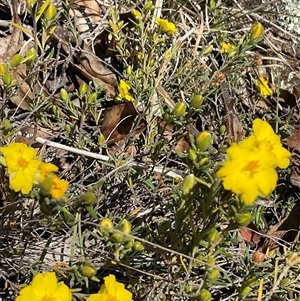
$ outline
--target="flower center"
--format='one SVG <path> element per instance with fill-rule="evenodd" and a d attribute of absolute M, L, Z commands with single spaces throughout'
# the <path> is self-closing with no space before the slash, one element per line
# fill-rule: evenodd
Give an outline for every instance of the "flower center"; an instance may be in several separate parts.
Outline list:
<path fill-rule="evenodd" d="M 23 168 L 26 168 L 28 165 L 28 161 L 22 157 L 19 157 L 18 160 L 18 165 Z"/>
<path fill-rule="evenodd" d="M 51 297 L 45 296 L 47 297 L 44 297 L 43 301 L 55 301 L 55 299 L 54 298 L 50 296 Z"/>
<path fill-rule="evenodd" d="M 117 301 L 117 298 L 114 296 L 109 295 L 107 300 L 110 301 Z"/>
<path fill-rule="evenodd" d="M 255 173 L 256 171 L 257 173 L 257 170 L 259 166 L 259 165 L 258 161 L 250 161 L 247 165 L 246 169 L 249 171 L 250 171 L 251 175 Z"/>

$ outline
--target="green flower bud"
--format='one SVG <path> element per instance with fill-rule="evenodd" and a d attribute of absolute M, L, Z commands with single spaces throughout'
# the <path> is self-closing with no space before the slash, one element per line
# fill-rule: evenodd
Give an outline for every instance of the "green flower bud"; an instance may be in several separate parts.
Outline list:
<path fill-rule="evenodd" d="M 216 231 L 218 230 L 214 228 L 208 233 L 207 237 L 207 241 L 211 244 L 212 244 L 216 243 L 218 241 L 220 236 L 218 231 Z"/>
<path fill-rule="evenodd" d="M 154 7 L 153 3 L 151 2 L 153 1 L 149 1 L 147 2 L 146 2 L 143 8 L 143 11 L 147 12 L 148 11 L 152 10 Z"/>
<path fill-rule="evenodd" d="M 184 180 L 183 179 L 182 190 L 184 195 L 185 195 L 189 194 L 192 190 L 196 183 L 196 180 L 194 174 L 189 174 L 191 175 L 186 176 Z"/>
<path fill-rule="evenodd" d="M 106 141 L 105 136 L 102 134 L 101 133 L 98 137 L 98 145 L 101 147 L 105 145 Z"/>
<path fill-rule="evenodd" d="M 220 272 L 218 268 L 213 268 L 209 270 L 206 275 L 206 280 L 210 282 L 210 283 L 214 283 L 219 278 L 220 274 Z"/>
<path fill-rule="evenodd" d="M 132 73 L 132 66 L 130 65 L 128 65 L 126 70 L 128 75 L 131 75 Z"/>
<path fill-rule="evenodd" d="M 199 301 L 211 301 L 212 299 L 211 293 L 206 289 L 201 289 L 199 297 Z"/>
<path fill-rule="evenodd" d="M 213 46 L 212 45 L 208 45 L 204 50 L 202 53 L 203 57 L 204 56 L 212 52 L 213 48 Z"/>
<path fill-rule="evenodd" d="M 131 249 L 133 247 L 134 243 L 134 239 L 130 238 L 129 241 L 128 239 L 124 245 L 125 248 L 127 249 Z"/>
<path fill-rule="evenodd" d="M 191 107 L 196 108 L 196 109 L 200 108 L 203 102 L 203 96 L 201 95 L 194 95 L 191 99 L 190 103 Z"/>
<path fill-rule="evenodd" d="M 166 111 L 164 114 L 163 118 L 166 123 L 169 124 L 173 122 L 171 121 L 173 121 L 169 111 Z"/>
<path fill-rule="evenodd" d="M 181 103 L 177 103 L 174 109 L 173 110 L 172 114 L 175 118 L 179 118 L 183 116 L 186 112 L 186 106 L 182 101 Z"/>
<path fill-rule="evenodd" d="M 219 133 L 222 134 L 226 132 L 226 126 L 225 125 L 221 125 L 220 130 L 219 128 Z"/>
<path fill-rule="evenodd" d="M 8 133 L 11 128 L 11 124 L 9 120 L 8 119 L 4 119 L 3 129 L 5 133 Z"/>
<path fill-rule="evenodd" d="M 250 34 L 250 39 L 251 39 L 255 40 L 260 38 L 263 34 L 264 30 L 264 26 L 260 23 L 256 23 L 251 27 Z"/>
<path fill-rule="evenodd" d="M 251 222 L 252 218 L 252 214 L 250 212 L 246 212 L 244 213 L 237 213 L 235 216 L 235 223 L 239 226 L 241 227 L 246 226 Z"/>
<path fill-rule="evenodd" d="M 31 47 L 33 48 L 31 48 L 26 52 L 26 56 L 25 57 L 23 60 L 24 63 L 25 61 L 27 65 L 31 65 L 35 60 L 37 56 L 37 52 L 36 52 L 35 48 Z"/>
<path fill-rule="evenodd" d="M 199 167 L 200 167 L 208 163 L 209 161 L 209 157 L 204 157 L 200 159 L 199 163 Z"/>
<path fill-rule="evenodd" d="M 87 102 L 90 104 L 94 102 L 97 98 L 98 94 L 97 96 L 97 92 L 95 92 L 91 93 L 88 97 Z"/>
<path fill-rule="evenodd" d="M 250 286 L 254 285 L 257 281 L 258 279 L 259 278 L 255 275 L 250 275 L 250 277 L 249 275 L 243 284 L 243 287 Z"/>
<path fill-rule="evenodd" d="M 111 240 L 116 243 L 122 243 L 124 239 L 124 235 L 120 233 L 115 233 L 111 236 Z"/>
<path fill-rule="evenodd" d="M 213 257 L 209 257 L 207 260 L 207 264 L 209 268 L 214 267 L 216 262 L 215 258 Z"/>
<path fill-rule="evenodd" d="M 96 200 L 96 195 L 92 192 L 87 192 L 83 194 L 80 199 L 81 199 L 82 206 L 83 205 L 91 205 L 95 204 Z"/>
<path fill-rule="evenodd" d="M 82 83 L 79 87 L 79 93 L 80 97 L 82 97 L 87 93 L 88 89 L 88 85 L 86 83 Z"/>
<path fill-rule="evenodd" d="M 0 76 L 2 76 L 6 74 L 7 70 L 7 65 L 3 63 L 1 63 L 0 66 Z"/>
<path fill-rule="evenodd" d="M 119 229 L 120 230 L 126 234 L 129 234 L 131 231 L 132 226 L 130 222 L 126 219 L 123 219 L 120 223 L 118 227 Z"/>
<path fill-rule="evenodd" d="M 289 285 L 291 281 L 289 278 L 285 278 L 280 281 L 280 285 L 281 287 L 285 287 Z"/>
<path fill-rule="evenodd" d="M 109 237 L 110 234 L 114 228 L 113 224 L 111 220 L 107 218 L 106 218 L 102 220 L 99 225 L 99 230 L 102 235 L 106 237 Z"/>
<path fill-rule="evenodd" d="M 248 296 L 251 291 L 251 287 L 249 286 L 245 286 L 247 287 L 242 287 L 241 291 L 239 293 L 239 298 L 242 299 L 243 299 Z"/>
<path fill-rule="evenodd" d="M 11 85 L 13 79 L 11 74 L 10 73 L 6 73 L 3 78 L 3 83 L 4 81 L 5 86 L 7 86 Z"/>
<path fill-rule="evenodd" d="M 144 250 L 144 247 L 141 242 L 137 241 L 135 241 L 133 247 L 135 251 L 139 252 Z"/>
<path fill-rule="evenodd" d="M 10 66 L 13 68 L 17 67 L 21 62 L 22 60 L 22 56 L 20 54 L 16 54 L 11 58 L 10 62 Z"/>
<path fill-rule="evenodd" d="M 71 128 L 70 124 L 66 124 L 65 129 L 67 133 L 70 133 L 72 129 Z"/>
<path fill-rule="evenodd" d="M 63 101 L 64 100 L 65 101 L 69 99 L 69 95 L 67 91 L 66 90 L 62 88 L 60 92 L 60 95 Z"/>
<path fill-rule="evenodd" d="M 46 20 L 50 20 L 54 18 L 57 12 L 56 6 L 51 2 L 44 13 L 44 16 Z"/>
<path fill-rule="evenodd" d="M 288 254 L 286 258 L 286 262 L 287 266 L 290 266 L 291 267 L 296 265 L 300 263 L 300 258 L 298 253 L 292 252 Z"/>
<path fill-rule="evenodd" d="M 94 277 L 96 275 L 97 271 L 93 266 L 89 265 L 85 265 L 80 268 L 80 273 L 84 276 L 90 278 Z"/>
<path fill-rule="evenodd" d="M 212 139 L 210 132 L 204 131 L 197 136 L 196 141 L 196 145 L 198 150 L 202 151 L 206 151 L 209 147 L 211 143 Z"/>
<path fill-rule="evenodd" d="M 193 162 L 195 162 L 197 158 L 197 154 L 196 153 L 193 149 L 189 149 L 188 154 L 188 159 L 192 161 Z"/>

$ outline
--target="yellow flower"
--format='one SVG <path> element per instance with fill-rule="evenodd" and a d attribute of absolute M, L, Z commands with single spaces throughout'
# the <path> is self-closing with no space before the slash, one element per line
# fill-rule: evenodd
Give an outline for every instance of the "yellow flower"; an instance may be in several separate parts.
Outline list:
<path fill-rule="evenodd" d="M 106 277 L 104 277 L 104 285 L 101 286 L 99 293 L 90 295 L 86 301 L 128 301 L 132 300 L 132 293 L 129 291 L 125 289 L 124 284 L 122 284 L 116 281 L 116 279 L 114 275 L 110 275 Z"/>
<path fill-rule="evenodd" d="M 217 171 L 217 176 L 222 179 L 224 188 L 231 191 L 236 194 L 241 196 L 242 199 L 245 204 L 249 205 L 253 203 L 259 195 L 266 197 L 275 189 L 277 181 L 277 174 L 275 170 L 276 164 L 276 157 L 262 145 L 257 144 L 257 147 L 253 149 L 249 149 L 235 143 L 233 143 L 227 150 L 228 157 L 224 165 Z"/>
<path fill-rule="evenodd" d="M 47 163 L 41 162 L 38 172 L 36 176 L 39 182 L 40 182 L 44 181 L 47 176 L 48 175 L 53 172 L 57 172 L 58 171 L 58 167 L 55 165 L 51 163 Z"/>
<path fill-rule="evenodd" d="M 157 23 L 167 35 L 171 36 L 177 33 L 177 29 L 175 24 L 174 23 L 167 20 L 168 19 L 156 18 Z"/>
<path fill-rule="evenodd" d="M 251 27 L 250 34 L 250 38 L 255 40 L 260 38 L 262 35 L 264 31 L 264 26 L 260 23 L 256 23 Z"/>
<path fill-rule="evenodd" d="M 118 93 L 117 99 L 121 99 L 120 100 L 124 99 L 128 101 L 134 101 L 134 99 L 130 93 L 129 92 L 130 88 L 131 89 L 130 85 L 127 84 L 124 80 L 120 80 L 118 87 L 119 95 Z"/>
<path fill-rule="evenodd" d="M 221 53 L 232 53 L 235 48 L 232 44 L 224 42 L 223 40 L 221 43 Z"/>
<path fill-rule="evenodd" d="M 269 86 L 268 82 L 265 78 L 264 76 L 260 76 L 257 81 L 257 86 L 260 93 L 263 97 L 266 97 L 272 94 L 273 93 L 271 88 Z"/>
<path fill-rule="evenodd" d="M 20 291 L 19 295 L 16 299 L 16 301 L 72 301 L 72 295 L 70 289 L 62 282 L 58 283 L 56 276 L 54 272 L 47 272 L 43 274 L 38 273 L 34 278 L 31 284 L 25 287 Z"/>
<path fill-rule="evenodd" d="M 257 118 L 253 123 L 253 134 L 246 138 L 239 144 L 234 143 L 228 148 L 227 153 L 228 157 L 224 165 L 217 171 L 217 176 L 222 179 L 224 188 L 230 190 L 234 193 L 240 195 L 245 204 L 250 204 L 254 202 L 258 195 L 265 197 L 275 189 L 277 181 L 277 174 L 275 169 L 277 166 L 281 168 L 287 168 L 290 162 L 290 152 L 283 148 L 279 136 L 275 134 L 272 128 L 267 122 Z"/>
<path fill-rule="evenodd" d="M 30 147 L 23 143 L 13 143 L 5 147 L 0 147 L 0 151 L 5 158 L 5 163 L 8 169 L 8 173 L 10 177 L 9 180 L 11 188 L 16 192 L 20 191 L 24 194 L 28 194 L 32 189 L 35 179 L 35 175 L 42 161 L 38 159 L 36 155 L 37 153 L 34 148 Z"/>
<path fill-rule="evenodd" d="M 57 199 L 61 198 L 64 196 L 69 184 L 68 181 L 59 179 L 56 175 L 52 175 L 51 177 L 52 181 L 52 185 L 51 188 L 50 193 L 52 197 L 52 198 Z"/>

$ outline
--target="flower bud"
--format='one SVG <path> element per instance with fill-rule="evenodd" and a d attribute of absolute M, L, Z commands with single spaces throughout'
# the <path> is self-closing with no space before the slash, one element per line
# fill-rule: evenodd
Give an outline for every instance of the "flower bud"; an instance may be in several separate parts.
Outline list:
<path fill-rule="evenodd" d="M 199 301 L 211 301 L 212 299 L 211 293 L 206 289 L 201 289 L 199 296 Z"/>
<path fill-rule="evenodd" d="M 135 9 L 134 8 L 131 12 L 136 21 L 138 21 L 142 20 L 142 17 L 141 12 Z"/>
<path fill-rule="evenodd" d="M 106 140 L 104 135 L 102 134 L 101 133 L 98 137 L 98 145 L 101 147 L 105 145 Z"/>
<path fill-rule="evenodd" d="M 207 260 L 207 264 L 209 268 L 214 267 L 216 262 L 215 258 L 213 257 L 209 257 Z"/>
<path fill-rule="evenodd" d="M 244 213 L 237 213 L 235 216 L 235 223 L 239 226 L 241 227 L 246 226 L 251 222 L 252 218 L 252 214 L 250 212 L 246 212 Z"/>
<path fill-rule="evenodd" d="M 16 54 L 11 58 L 10 62 L 10 66 L 13 68 L 17 67 L 21 62 L 22 61 L 22 57 L 21 55 L 17 53 L 18 54 Z"/>
<path fill-rule="evenodd" d="M 97 271 L 93 266 L 89 265 L 85 265 L 80 268 L 80 273 L 84 276 L 90 278 L 94 277 L 96 275 Z"/>
<path fill-rule="evenodd" d="M 260 263 L 264 261 L 265 257 L 266 256 L 262 253 L 258 251 L 255 251 L 252 255 L 252 260 L 256 263 Z"/>
<path fill-rule="evenodd" d="M 3 78 L 3 81 L 6 86 L 9 86 L 12 82 L 13 79 L 11 74 L 10 73 L 6 73 Z"/>
<path fill-rule="evenodd" d="M 128 75 L 131 75 L 132 73 L 132 66 L 130 65 L 128 65 L 126 71 Z"/>
<path fill-rule="evenodd" d="M 50 20 L 54 18 L 57 12 L 56 6 L 51 2 L 47 8 L 44 14 L 44 16 L 46 20 Z"/>
<path fill-rule="evenodd" d="M 67 133 L 70 133 L 71 132 L 71 128 L 70 124 L 66 124 L 65 129 Z"/>
<path fill-rule="evenodd" d="M 207 156 L 202 158 L 201 158 L 199 162 L 198 166 L 201 167 L 208 163 L 209 163 L 209 157 Z"/>
<path fill-rule="evenodd" d="M 153 1 L 149 1 L 147 2 L 146 2 L 143 8 L 143 11 L 147 12 L 148 11 L 149 11 L 154 8 L 154 6 L 152 2 Z"/>
<path fill-rule="evenodd" d="M 264 31 L 264 26 L 260 23 L 254 23 L 256 24 L 252 25 L 250 32 L 250 39 L 256 40 L 260 38 L 262 35 Z"/>
<path fill-rule="evenodd" d="M 300 263 L 300 259 L 299 254 L 295 252 L 292 252 L 288 254 L 286 258 L 286 262 L 287 266 L 290 266 L 291 267 L 296 265 Z"/>
<path fill-rule="evenodd" d="M 219 235 L 220 236 L 218 231 L 216 231 L 218 230 L 214 228 L 208 233 L 207 237 L 207 241 L 211 244 L 212 244 L 216 243 L 219 239 Z"/>
<path fill-rule="evenodd" d="M 195 185 L 196 181 L 194 174 L 189 174 L 191 175 L 186 176 L 184 180 L 183 181 L 182 187 L 183 195 L 186 195 L 190 193 Z"/>
<path fill-rule="evenodd" d="M 34 49 L 33 47 L 29 49 L 26 53 L 26 55 L 24 59 L 22 60 L 26 62 L 26 64 L 31 65 L 35 60 L 37 56 L 37 51 L 36 53 L 35 47 Z"/>
<path fill-rule="evenodd" d="M 69 95 L 67 91 L 66 90 L 62 88 L 60 91 L 60 95 L 63 101 L 64 99 L 65 101 L 69 99 Z"/>
<path fill-rule="evenodd" d="M 102 235 L 106 237 L 109 237 L 110 234 L 114 228 L 113 224 L 111 220 L 107 218 L 106 218 L 102 220 L 99 225 L 99 230 Z"/>
<path fill-rule="evenodd" d="M 219 278 L 220 274 L 220 272 L 218 268 L 213 268 L 209 270 L 208 271 L 206 275 L 206 280 L 210 282 L 210 283 L 214 283 Z"/>
<path fill-rule="evenodd" d="M 192 161 L 193 162 L 195 162 L 197 158 L 197 154 L 196 153 L 193 149 L 189 149 L 188 154 L 188 159 Z"/>
<path fill-rule="evenodd" d="M 213 46 L 212 45 L 208 45 L 204 50 L 202 53 L 203 57 L 204 56 L 212 52 L 213 48 Z"/>
<path fill-rule="evenodd" d="M 225 125 L 221 125 L 220 130 L 219 128 L 219 133 L 222 134 L 226 132 L 226 126 Z"/>
<path fill-rule="evenodd" d="M 245 286 L 247 287 L 242 287 L 241 291 L 239 293 L 239 298 L 242 299 L 243 299 L 248 296 L 251 291 L 251 287 L 249 286 Z"/>
<path fill-rule="evenodd" d="M 135 251 L 139 252 L 144 250 L 144 247 L 141 242 L 137 241 L 135 241 L 133 247 Z"/>
<path fill-rule="evenodd" d="M 88 89 L 88 85 L 86 83 L 82 83 L 79 87 L 79 96 L 82 97 L 87 93 Z"/>
<path fill-rule="evenodd" d="M 210 132 L 204 131 L 197 136 L 196 141 L 196 145 L 198 150 L 202 151 L 206 151 L 209 147 L 211 143 L 212 139 Z"/>
<path fill-rule="evenodd" d="M 201 95 L 194 95 L 191 99 L 190 103 L 191 107 L 196 108 L 196 109 L 200 108 L 203 102 L 203 96 Z"/>
<path fill-rule="evenodd" d="M 92 192 L 87 192 L 83 194 L 80 199 L 81 199 L 82 206 L 83 205 L 93 205 L 96 201 L 96 195 Z"/>
<path fill-rule="evenodd" d="M 175 118 L 179 118 L 183 116 L 186 112 L 186 106 L 182 101 L 181 103 L 177 103 L 172 113 Z"/>
<path fill-rule="evenodd" d="M 129 239 L 129 241 L 128 239 L 124 245 L 124 248 L 129 249 L 131 249 L 133 247 L 134 243 L 134 239 L 132 238 Z"/>
<path fill-rule="evenodd" d="M 118 227 L 118 229 L 125 233 L 125 234 L 129 234 L 131 231 L 132 226 L 130 222 L 126 219 L 123 219 L 120 223 Z"/>
<path fill-rule="evenodd" d="M 0 66 L 0 76 L 2 76 L 6 74 L 7 70 L 7 65 L 3 63 L 1 63 Z"/>
<path fill-rule="evenodd" d="M 97 92 L 95 92 L 91 93 L 88 97 L 87 102 L 90 104 L 94 102 L 97 98 L 98 94 L 97 96 Z"/>
<path fill-rule="evenodd" d="M 124 239 L 124 238 L 123 234 L 119 233 L 115 233 L 111 236 L 111 240 L 116 243 L 122 243 Z"/>

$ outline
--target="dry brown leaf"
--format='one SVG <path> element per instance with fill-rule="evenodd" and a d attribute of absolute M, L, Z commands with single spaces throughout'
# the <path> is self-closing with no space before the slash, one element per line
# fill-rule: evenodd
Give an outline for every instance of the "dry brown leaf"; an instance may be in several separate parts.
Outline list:
<path fill-rule="evenodd" d="M 127 103 L 122 103 L 105 110 L 104 114 L 104 118 L 101 130 L 104 136 L 108 140 L 107 144 L 113 144 L 122 141 L 125 137 L 129 136 L 133 136 L 138 134 L 144 131 L 146 127 L 146 122 L 142 117 L 140 125 L 132 133 L 132 129 L 135 119 L 139 114 L 134 106 L 132 102 L 125 102 Z"/>
<path fill-rule="evenodd" d="M 79 62 L 82 66 L 91 76 L 96 78 L 112 86 L 113 87 L 117 87 L 118 83 L 118 81 L 116 75 L 108 68 L 102 63 L 98 57 L 94 55 L 90 46 L 89 46 L 85 43 L 83 43 L 82 47 L 82 51 L 78 52 L 76 56 Z"/>
<path fill-rule="evenodd" d="M 96 26 L 103 22 L 103 27 L 108 24 L 108 21 L 103 19 L 105 12 L 110 6 L 110 4 L 103 1 L 100 2 L 95 0 L 73 0 L 70 12 L 70 16 L 75 18 L 76 27 L 80 33 L 91 33 Z"/>

